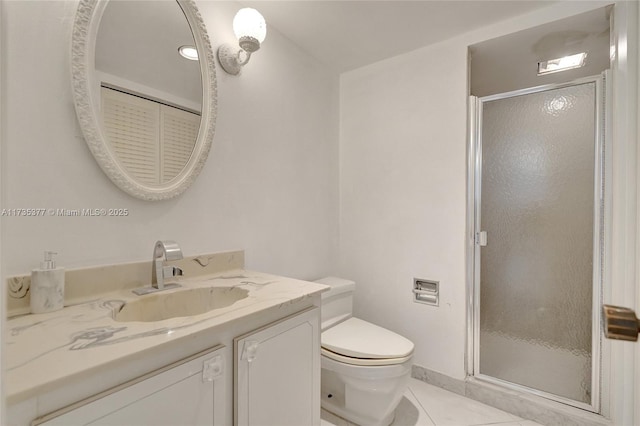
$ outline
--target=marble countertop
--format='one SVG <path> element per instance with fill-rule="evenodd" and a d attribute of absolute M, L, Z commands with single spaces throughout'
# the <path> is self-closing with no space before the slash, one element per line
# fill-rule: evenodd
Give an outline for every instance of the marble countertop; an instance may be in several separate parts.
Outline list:
<path fill-rule="evenodd" d="M 18 316 L 7 321 L 5 367 L 5 395 L 9 404 L 20 401 L 69 383 L 70 378 L 78 378 L 104 368 L 153 348 L 158 348 L 169 343 L 178 343 L 203 331 L 226 326 L 237 320 L 272 309 L 299 302 L 317 295 L 328 288 L 320 284 L 239 269 L 203 276 L 178 279 L 182 287 L 153 294 L 170 293 L 188 288 L 207 287 L 238 287 L 248 291 L 248 296 L 229 306 L 198 315 L 173 318 L 152 322 L 116 322 L 112 316 L 124 303 L 149 296 L 137 296 L 129 290 L 121 290 L 100 295 L 94 300 L 68 307 L 56 312 Z"/>

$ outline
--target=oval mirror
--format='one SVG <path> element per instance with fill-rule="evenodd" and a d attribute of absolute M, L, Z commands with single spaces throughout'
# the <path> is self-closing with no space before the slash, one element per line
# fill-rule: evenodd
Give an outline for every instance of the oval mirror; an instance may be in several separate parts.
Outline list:
<path fill-rule="evenodd" d="M 212 50 L 203 20 L 192 0 L 159 1 L 119 0 L 81 0 L 77 10 L 72 41 L 72 75 L 76 112 L 86 141 L 94 157 L 107 176 L 120 188 L 135 197 L 147 200 L 161 200 L 174 197 L 185 191 L 197 177 L 207 159 L 213 137 L 216 117 L 216 81 Z"/>

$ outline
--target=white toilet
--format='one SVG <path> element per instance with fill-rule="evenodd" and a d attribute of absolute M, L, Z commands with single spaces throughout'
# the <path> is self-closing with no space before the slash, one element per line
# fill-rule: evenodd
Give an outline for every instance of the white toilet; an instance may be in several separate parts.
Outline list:
<path fill-rule="evenodd" d="M 355 282 L 335 277 L 328 277 L 315 281 L 332 287 L 322 294 L 321 375 L 321 404 L 322 408 L 347 420 L 362 426 L 387 426 L 393 421 L 396 409 L 408 385 L 411 369 L 414 344 L 409 340 L 391 331 L 359 319 L 352 316 L 353 293 L 355 286 Z"/>

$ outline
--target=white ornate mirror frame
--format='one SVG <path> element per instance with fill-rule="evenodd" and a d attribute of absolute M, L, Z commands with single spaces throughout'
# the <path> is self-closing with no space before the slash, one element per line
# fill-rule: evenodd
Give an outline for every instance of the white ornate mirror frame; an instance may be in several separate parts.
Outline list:
<path fill-rule="evenodd" d="M 181 173 L 168 183 L 154 186 L 142 184 L 129 175 L 119 163 L 116 156 L 105 139 L 97 113 L 98 95 L 91 91 L 96 78 L 94 67 L 96 39 L 101 16 L 109 0 L 80 0 L 75 19 L 72 38 L 72 77 L 74 100 L 77 116 L 86 142 L 94 157 L 104 172 L 120 189 L 137 198 L 152 201 L 163 200 L 175 197 L 189 188 L 199 174 L 208 156 L 215 131 L 217 92 L 214 58 L 209 38 L 202 18 L 193 0 L 177 0 L 191 28 L 199 55 L 203 90 L 201 123 L 196 142 L 191 156 Z"/>

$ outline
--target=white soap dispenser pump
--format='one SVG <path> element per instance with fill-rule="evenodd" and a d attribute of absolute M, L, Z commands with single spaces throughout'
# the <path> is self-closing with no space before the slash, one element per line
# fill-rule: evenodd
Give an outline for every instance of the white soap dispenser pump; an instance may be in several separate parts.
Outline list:
<path fill-rule="evenodd" d="M 56 268 L 53 258 L 57 253 L 49 251 L 44 251 L 44 259 L 41 263 L 39 269 L 34 269 L 31 274 L 30 295 L 30 305 L 31 313 L 42 313 L 55 311 L 64 308 L 65 272 L 63 268 Z"/>

